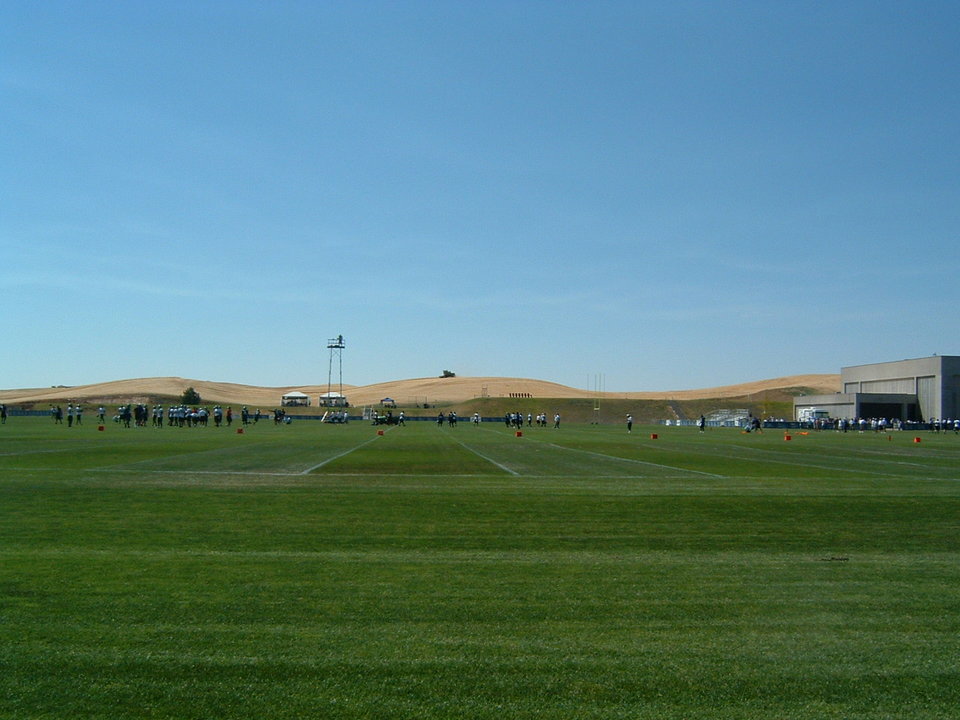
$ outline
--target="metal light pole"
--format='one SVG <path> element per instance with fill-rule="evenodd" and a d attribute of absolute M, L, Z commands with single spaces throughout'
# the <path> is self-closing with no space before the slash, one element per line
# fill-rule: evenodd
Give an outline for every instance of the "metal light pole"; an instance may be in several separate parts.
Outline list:
<path fill-rule="evenodd" d="M 337 358 L 339 366 L 339 394 L 342 399 L 343 395 L 342 368 L 342 351 L 345 347 L 344 337 L 340 334 L 338 337 L 329 339 L 327 346 L 329 350 L 328 381 L 328 386 L 327 401 L 330 402 L 332 390 L 332 370 L 335 354 Z"/>

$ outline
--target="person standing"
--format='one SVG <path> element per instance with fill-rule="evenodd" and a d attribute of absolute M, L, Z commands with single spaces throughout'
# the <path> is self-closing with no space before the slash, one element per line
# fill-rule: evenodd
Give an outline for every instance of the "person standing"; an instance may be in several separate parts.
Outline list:
<path fill-rule="evenodd" d="M 701 415 L 697 423 L 698 428 L 700 433 L 704 433 L 705 429 L 705 423 L 706 423 L 704 415 Z"/>
<path fill-rule="evenodd" d="M 554 429 L 559 429 L 561 417 L 559 413 L 556 413 L 554 419 Z"/>
<path fill-rule="evenodd" d="M 627 414 L 626 419 L 627 429 L 628 433 L 632 433 L 633 418 L 632 414 Z"/>

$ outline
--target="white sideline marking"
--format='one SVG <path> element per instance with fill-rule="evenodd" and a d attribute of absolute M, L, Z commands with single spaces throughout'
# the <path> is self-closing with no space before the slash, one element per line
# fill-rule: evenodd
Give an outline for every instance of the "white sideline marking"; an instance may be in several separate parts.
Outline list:
<path fill-rule="evenodd" d="M 768 458 L 757 459 L 761 462 L 799 466 L 827 470 L 835 472 L 847 472 L 852 473 L 861 474 L 865 471 L 855 468 L 849 468 L 830 466 L 812 463 L 799 462 L 794 459 L 786 460 L 779 460 Z M 746 450 L 761 454 L 768 455 L 775 451 L 770 450 L 745 446 L 740 446 L 739 449 Z M 889 477 L 900 478 L 906 476 L 902 475 L 870 471 L 869 472 L 873 475 L 884 477 Z M 737 460 L 742 459 L 750 461 L 756 459 L 745 455 L 732 454 L 727 456 Z"/>
<path fill-rule="evenodd" d="M 357 450 L 375 441 L 380 436 L 374 435 L 373 437 L 355 446 L 325 460 L 297 474 L 300 475 L 306 475 L 324 466 Z"/>

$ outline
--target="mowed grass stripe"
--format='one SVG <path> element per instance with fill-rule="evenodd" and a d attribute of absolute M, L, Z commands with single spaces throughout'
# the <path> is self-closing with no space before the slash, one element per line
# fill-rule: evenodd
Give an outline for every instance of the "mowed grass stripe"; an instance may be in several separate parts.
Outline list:
<path fill-rule="evenodd" d="M 98 432 L 95 427 L 72 428 L 67 435 L 61 427 L 49 428 L 45 442 L 52 453 L 45 456 L 35 453 L 0 456 L 0 468 L 8 467 L 57 466 L 67 469 L 102 470 L 129 467 L 177 467 L 207 465 L 205 460 L 177 460 L 186 457 L 192 458 L 202 453 L 218 453 L 230 448 L 264 441 L 268 439 L 262 432 L 257 435 L 238 436 L 224 428 L 125 428 L 110 424 L 104 432 Z"/>
<path fill-rule="evenodd" d="M 741 450 L 749 448 L 749 453 L 761 457 L 765 461 L 771 460 L 770 451 L 797 464 L 804 463 L 811 467 L 821 467 L 829 472 L 846 471 L 858 472 L 866 476 L 887 477 L 917 477 L 917 468 L 921 468 L 928 477 L 958 478 L 958 460 L 960 456 L 954 451 L 944 452 L 914 445 L 910 439 L 902 436 L 898 437 L 899 447 L 880 445 L 882 449 L 872 449 L 880 442 L 880 438 L 829 438 L 807 436 L 788 443 L 779 438 L 774 438 L 772 446 L 760 447 L 739 446 Z"/>
<path fill-rule="evenodd" d="M 768 432 L 751 442 L 727 443 L 725 451 L 743 457 L 760 457 L 765 462 L 781 462 L 820 468 L 832 472 L 858 472 L 881 476 L 907 476 L 916 474 L 911 470 L 898 468 L 896 463 L 891 461 L 891 455 L 877 452 L 870 453 L 864 443 L 877 444 L 879 438 L 866 438 L 862 436 L 839 438 L 822 434 L 801 436 L 796 434 L 790 435 L 792 441 L 785 441 L 786 434 L 782 432 Z M 932 472 L 951 470 L 950 463 L 923 451 L 918 455 L 915 450 L 912 457 L 923 459 L 921 465 Z M 898 458 L 908 457 L 909 448 L 904 446 L 894 455 Z M 907 440 L 901 436 L 899 440 Z"/>
<path fill-rule="evenodd" d="M 377 440 L 378 435 L 374 435 L 356 445 L 346 449 L 316 464 L 303 470 L 300 474 L 307 475 L 323 467 L 328 464 L 337 460 Z"/>
<path fill-rule="evenodd" d="M 621 473 L 628 466 L 637 478 L 669 476 L 681 478 L 696 476 L 724 478 L 725 474 L 695 467 L 688 454 L 676 454 L 672 462 L 656 462 L 651 459 L 642 459 L 639 454 L 647 452 L 639 433 L 613 435 L 608 427 L 600 434 L 594 426 L 586 430 L 576 427 L 572 431 L 564 430 L 546 435 L 533 434 L 529 436 L 531 442 L 542 443 L 548 447 L 567 453 L 579 453 L 585 457 L 580 462 L 594 468 L 610 465 L 619 468 Z M 567 455 L 560 457 L 562 462 L 573 464 Z M 648 469 L 646 473 L 637 473 L 637 465 Z"/>
<path fill-rule="evenodd" d="M 91 438 L 78 443 L 72 441 L 64 446 L 57 447 L 23 452 L 10 452 L 0 455 L 0 468 L 60 467 L 78 469 L 90 469 L 106 462 L 117 461 L 117 464 L 134 463 L 152 459 L 166 457 L 170 452 L 170 447 L 138 442 L 124 442 L 117 438 L 106 441 L 98 441 Z"/>
<path fill-rule="evenodd" d="M 631 458 L 571 448 L 548 442 L 556 437 L 552 430 L 536 429 L 524 429 L 519 437 L 513 429 L 495 428 L 484 428 L 480 430 L 471 428 L 464 430 L 443 429 L 458 442 L 491 461 L 503 466 L 518 476 L 531 477 L 633 478 L 640 479 L 669 476 L 689 477 L 689 472 L 683 468 L 635 460 Z M 693 472 L 709 476 L 713 474 Z"/>
<path fill-rule="evenodd" d="M 107 433 L 87 432 L 81 447 L 74 447 L 75 437 L 70 439 L 70 447 L 61 453 L 59 448 L 48 448 L 42 452 L 20 453 L 0 458 L 0 468 L 57 468 L 83 470 L 93 472 L 163 473 L 292 474 L 303 473 L 353 448 L 360 437 L 369 437 L 358 428 L 325 426 L 315 422 L 294 423 L 290 426 L 277 426 L 272 423 L 262 422 L 245 428 L 242 434 L 226 428 L 131 428 L 109 427 Z M 49 440 L 60 442 L 58 427 L 49 431 Z"/>
<path fill-rule="evenodd" d="M 621 462 L 632 463 L 674 471 L 676 471 L 684 475 L 690 474 L 697 475 L 702 475 L 715 478 L 724 478 L 725 476 L 718 474 L 701 471 L 673 465 L 669 465 L 636 459 L 630 458 L 622 458 L 595 451 L 566 447 L 553 443 L 548 443 L 550 447 L 557 448 L 564 451 L 582 453 L 592 456 L 609 460 L 613 459 Z"/>
<path fill-rule="evenodd" d="M 170 453 L 170 446 L 156 447 L 153 456 L 147 459 L 116 463 L 88 468 L 92 471 L 125 470 L 135 472 L 143 470 L 158 470 L 174 471 L 199 467 L 216 466 L 230 466 L 229 456 L 235 456 L 249 450 L 250 441 L 244 441 L 243 446 L 202 447 L 185 452 Z M 266 442 L 261 439 L 251 443 L 257 445 Z M 261 449 L 256 447 L 255 453 Z"/>
<path fill-rule="evenodd" d="M 374 444 L 364 443 L 356 449 L 316 468 L 312 473 L 333 474 L 361 474 L 448 475 L 476 475 L 481 476 L 511 474 L 510 470 L 495 463 L 452 440 L 443 428 L 435 428 L 432 423 L 419 422 L 403 427 L 393 428 L 380 437 L 381 441 Z M 364 432 L 375 433 L 375 429 L 367 425 L 356 426 L 349 428 L 352 433 Z"/>
<path fill-rule="evenodd" d="M 785 443 L 782 432 L 743 435 L 737 430 L 714 430 L 702 435 L 693 430 L 677 429 L 663 432 L 658 440 L 645 440 L 637 446 L 637 452 L 656 453 L 669 462 L 676 462 L 678 458 L 685 458 L 688 464 L 694 457 L 717 468 L 722 463 L 725 476 L 770 476 L 771 466 L 786 466 L 784 472 L 792 476 L 827 477 L 840 473 L 863 477 L 916 477 L 915 467 L 922 467 L 933 477 L 957 477 L 956 465 L 938 453 L 916 452 L 909 454 L 910 448 L 904 448 L 895 457 L 913 457 L 917 462 L 909 466 L 894 461 L 887 455 L 863 457 L 862 439 L 857 437 L 802 436 Z"/>
<path fill-rule="evenodd" d="M 809 470 L 813 475 L 822 476 L 826 473 L 848 473 L 860 476 L 874 476 L 897 477 L 902 475 L 897 473 L 872 471 L 866 468 L 860 463 L 853 461 L 849 458 L 838 458 L 838 462 L 826 465 L 822 460 L 815 462 L 806 461 L 803 455 L 756 448 L 726 447 L 719 451 L 692 450 L 688 448 L 684 452 L 691 453 L 704 454 L 714 458 L 721 456 L 731 459 L 736 468 L 736 474 L 747 474 L 751 466 L 756 473 L 770 474 L 770 465 L 785 465 L 797 471 Z"/>
<path fill-rule="evenodd" d="M 474 448 L 469 446 L 458 437 L 456 437 L 451 432 L 450 437 L 461 446 L 477 455 L 483 459 L 495 465 L 499 468 L 514 476 L 519 476 L 519 473 L 504 464 L 485 455 Z"/>

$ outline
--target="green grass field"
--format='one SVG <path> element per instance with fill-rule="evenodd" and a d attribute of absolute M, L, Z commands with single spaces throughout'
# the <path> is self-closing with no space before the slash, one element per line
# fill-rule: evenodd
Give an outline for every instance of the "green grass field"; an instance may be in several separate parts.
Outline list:
<path fill-rule="evenodd" d="M 0 430 L 0 718 L 712 718 L 955 718 L 960 706 L 960 436 L 869 435 L 754 433 L 720 430 L 591 426 L 524 430 L 523 438 L 497 424 L 442 429 L 423 421 L 379 434 L 365 422 L 333 427 L 305 420 L 282 428 L 263 422 L 241 435 L 232 430 L 172 428 L 63 427 L 41 418 L 11 418 Z"/>

